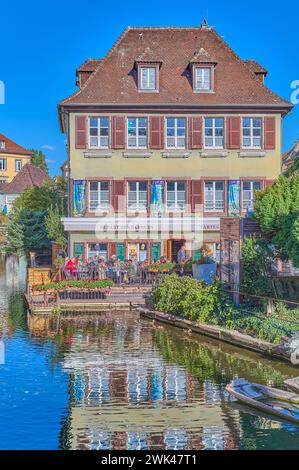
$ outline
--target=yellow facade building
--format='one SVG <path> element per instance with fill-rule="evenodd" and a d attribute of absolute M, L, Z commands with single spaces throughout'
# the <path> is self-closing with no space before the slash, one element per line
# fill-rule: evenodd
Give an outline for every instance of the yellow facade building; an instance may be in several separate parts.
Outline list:
<path fill-rule="evenodd" d="M 186 244 L 189 251 L 194 253 L 200 245 L 207 244 L 214 259 L 219 257 L 220 219 L 227 216 L 244 217 L 252 212 L 255 192 L 263 188 L 277 178 L 281 171 L 281 119 L 293 106 L 268 89 L 263 82 L 267 73 L 257 62 L 240 59 L 214 30 L 205 24 L 198 28 L 127 28 L 103 59 L 88 59 L 77 71 L 79 90 L 59 104 L 60 125 L 68 140 L 69 196 L 69 216 L 62 221 L 69 236 L 69 255 L 102 256 L 107 259 L 114 253 L 120 259 L 156 260 L 163 256 L 176 261 L 181 244 Z"/>
<path fill-rule="evenodd" d="M 0 133 L 0 183 L 10 183 L 13 179 L 21 170 L 27 163 L 30 163 L 32 153 L 28 150 L 13 141 L 7 137 Z"/>

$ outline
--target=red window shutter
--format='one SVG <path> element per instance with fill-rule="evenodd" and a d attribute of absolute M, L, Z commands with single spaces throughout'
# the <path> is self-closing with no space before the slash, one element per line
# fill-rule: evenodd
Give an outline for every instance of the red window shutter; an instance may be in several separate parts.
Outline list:
<path fill-rule="evenodd" d="M 125 188 L 125 181 L 123 180 L 118 180 L 114 181 L 113 201 L 114 211 L 116 212 L 125 210 L 124 204 Z"/>
<path fill-rule="evenodd" d="M 149 138 L 150 148 L 153 149 L 163 149 L 164 145 L 164 117 L 160 116 L 151 116 L 149 120 Z"/>
<path fill-rule="evenodd" d="M 115 149 L 121 149 L 125 148 L 125 117 L 123 116 L 114 116 L 112 119 L 112 147 Z"/>
<path fill-rule="evenodd" d="M 203 181 L 201 180 L 192 180 L 191 183 L 191 208 L 192 212 L 195 212 L 196 208 L 196 206 L 203 204 L 203 192 L 202 194 L 203 188 Z"/>
<path fill-rule="evenodd" d="M 76 134 L 75 140 L 75 144 L 76 148 L 81 149 L 83 149 L 87 147 L 87 139 L 86 124 L 86 120 L 87 120 L 86 116 L 76 116 L 75 119 L 75 136 Z"/>
<path fill-rule="evenodd" d="M 226 122 L 227 128 L 227 148 L 232 149 L 240 149 L 241 145 L 241 121 L 240 117 L 229 117 Z"/>
<path fill-rule="evenodd" d="M 116 243 L 110 243 L 109 246 L 109 253 L 110 257 L 114 255 L 116 255 Z"/>
<path fill-rule="evenodd" d="M 266 117 L 264 120 L 264 148 L 268 150 L 275 149 L 276 147 L 276 132 L 275 117 Z"/>
<path fill-rule="evenodd" d="M 189 139 L 189 143 L 188 147 L 191 149 L 201 149 L 203 145 L 202 126 L 202 117 L 190 117 L 188 121 Z"/>

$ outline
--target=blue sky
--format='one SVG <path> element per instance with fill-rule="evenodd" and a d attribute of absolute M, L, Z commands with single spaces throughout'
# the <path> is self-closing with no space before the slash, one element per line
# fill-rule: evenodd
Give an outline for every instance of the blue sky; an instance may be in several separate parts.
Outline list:
<path fill-rule="evenodd" d="M 109 2 L 90 0 L 86 2 L 75 0 L 55 0 L 39 2 L 35 0 L 1 2 L 0 53 L 0 80 L 4 81 L 6 90 L 6 100 L 4 105 L 0 105 L 0 131 L 26 147 L 42 149 L 46 153 L 51 174 L 57 173 L 66 156 L 65 137 L 59 130 L 57 114 L 57 102 L 75 91 L 75 68 L 89 57 L 103 57 L 124 29 L 129 26 L 198 26 L 204 17 L 243 59 L 256 59 L 270 71 L 266 83 L 273 91 L 290 100 L 292 80 L 299 80 L 297 5 L 295 1 L 280 2 L 253 0 L 241 4 L 231 0 L 195 1 L 184 2 L 173 0 L 143 2 L 132 0 L 125 2 L 116 0 Z M 285 119 L 283 145 L 284 150 L 291 146 L 294 140 L 299 137 L 299 104 L 291 114 Z"/>

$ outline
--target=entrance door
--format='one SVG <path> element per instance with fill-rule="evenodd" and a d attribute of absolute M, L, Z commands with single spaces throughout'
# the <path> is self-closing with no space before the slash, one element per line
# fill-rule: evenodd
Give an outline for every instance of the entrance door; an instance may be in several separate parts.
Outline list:
<path fill-rule="evenodd" d="M 185 243 L 185 240 L 170 240 L 168 241 L 169 253 L 169 258 L 171 261 L 176 263 L 178 261 L 177 258 L 178 253 L 181 248 Z"/>

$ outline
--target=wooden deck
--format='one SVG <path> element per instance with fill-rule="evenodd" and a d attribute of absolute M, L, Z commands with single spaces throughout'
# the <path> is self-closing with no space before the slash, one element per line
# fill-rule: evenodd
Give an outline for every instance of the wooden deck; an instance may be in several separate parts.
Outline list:
<path fill-rule="evenodd" d="M 144 286 L 140 286 L 136 287 L 132 286 L 127 287 L 112 287 L 110 295 L 102 299 L 87 298 L 81 299 L 74 295 L 75 298 L 61 299 L 58 301 L 53 295 L 37 294 L 33 296 L 27 293 L 25 296 L 29 313 L 34 314 L 57 314 L 57 312 L 72 311 L 81 311 L 79 312 L 90 311 L 117 310 L 131 310 L 145 306 L 145 296 L 151 292 L 151 288 Z"/>

